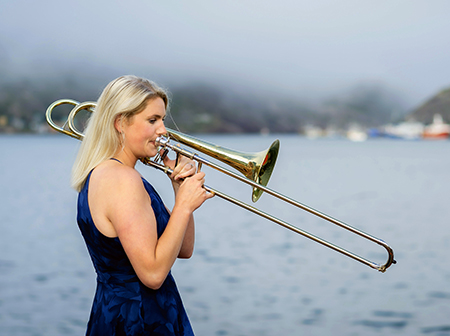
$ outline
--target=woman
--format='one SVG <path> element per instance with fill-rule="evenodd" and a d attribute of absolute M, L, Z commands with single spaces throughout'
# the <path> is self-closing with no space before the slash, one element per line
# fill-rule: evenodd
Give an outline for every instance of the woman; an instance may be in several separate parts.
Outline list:
<path fill-rule="evenodd" d="M 193 254 L 194 240 L 194 225 L 193 212 L 207 199 L 213 196 L 202 188 L 205 173 L 196 173 L 195 163 L 181 156 L 178 163 L 165 157 L 164 164 L 174 169 L 171 178 L 175 196 L 175 202 L 171 215 L 154 189 L 134 168 L 138 158 L 155 156 L 159 150 L 155 142 L 157 137 L 166 133 L 164 122 L 168 101 L 166 93 L 152 82 L 133 76 L 123 76 L 109 83 L 98 100 L 96 109 L 89 121 L 72 173 L 73 186 L 79 192 L 77 221 L 85 241 L 97 274 L 97 287 L 86 335 L 194 335 L 170 270 L 177 258 L 188 258 Z"/>

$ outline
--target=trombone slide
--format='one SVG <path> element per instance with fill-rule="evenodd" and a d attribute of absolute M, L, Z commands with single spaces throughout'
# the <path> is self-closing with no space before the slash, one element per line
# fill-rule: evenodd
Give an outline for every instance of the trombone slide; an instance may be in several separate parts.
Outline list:
<path fill-rule="evenodd" d="M 369 260 L 349 251 L 299 228 L 259 209 L 219 191 L 205 185 L 204 188 L 215 195 L 245 209 L 282 226 L 294 232 L 304 236 L 335 251 L 362 263 L 372 268 L 384 273 L 390 265 L 395 264 L 393 249 L 382 240 L 368 234 L 347 224 L 299 202 L 277 192 L 265 186 L 263 186 L 247 178 L 237 174 L 198 155 L 180 147 L 170 144 L 167 138 L 161 137 L 156 140 L 161 146 L 170 148 L 172 150 L 191 159 L 211 167 L 244 183 L 248 184 L 288 203 L 326 220 L 366 239 L 378 244 L 385 248 L 388 254 L 388 258 L 385 264 L 379 264 Z M 171 174 L 171 169 L 159 163 L 149 160 L 143 161 L 143 163 L 164 171 L 167 174 Z"/>

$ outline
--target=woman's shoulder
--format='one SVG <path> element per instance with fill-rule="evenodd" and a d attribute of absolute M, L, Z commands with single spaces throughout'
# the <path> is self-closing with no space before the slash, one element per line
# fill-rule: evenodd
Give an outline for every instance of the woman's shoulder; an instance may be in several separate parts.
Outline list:
<path fill-rule="evenodd" d="M 107 160 L 100 164 L 92 171 L 90 181 L 90 185 L 95 185 L 99 186 L 103 188 L 116 190 L 124 188 L 126 189 L 133 188 L 142 188 L 143 186 L 142 179 L 140 173 L 136 169 L 122 164 L 116 161 L 112 160 Z"/>

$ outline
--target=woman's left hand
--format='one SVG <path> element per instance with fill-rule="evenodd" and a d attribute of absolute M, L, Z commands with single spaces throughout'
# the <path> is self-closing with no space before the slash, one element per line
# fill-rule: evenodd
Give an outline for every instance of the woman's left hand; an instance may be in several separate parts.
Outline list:
<path fill-rule="evenodd" d="M 196 165 L 194 161 L 188 158 L 183 155 L 178 155 L 176 160 L 172 160 L 167 157 L 164 158 L 164 164 L 172 169 L 173 171 L 170 177 L 174 186 L 179 186 L 182 182 L 184 178 L 194 175 L 197 171 Z"/>

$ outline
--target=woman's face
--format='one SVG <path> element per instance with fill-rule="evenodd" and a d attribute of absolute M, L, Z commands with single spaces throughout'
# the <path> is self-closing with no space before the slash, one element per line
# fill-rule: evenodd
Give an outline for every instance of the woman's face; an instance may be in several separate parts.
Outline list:
<path fill-rule="evenodd" d="M 137 158 L 146 157 L 152 157 L 156 155 L 158 151 L 155 141 L 157 137 L 167 133 L 166 129 L 164 125 L 164 121 L 166 114 L 164 100 L 158 97 L 148 101 L 146 108 L 141 112 L 133 116 L 128 122 L 124 121 L 121 126 L 125 136 L 125 144 L 124 151 L 129 152 Z"/>

